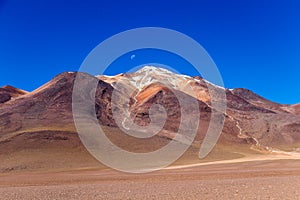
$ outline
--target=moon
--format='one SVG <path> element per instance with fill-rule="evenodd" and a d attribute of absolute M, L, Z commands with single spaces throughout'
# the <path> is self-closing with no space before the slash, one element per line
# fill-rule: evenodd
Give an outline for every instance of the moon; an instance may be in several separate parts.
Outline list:
<path fill-rule="evenodd" d="M 131 55 L 130 59 L 132 60 L 137 56 L 133 54 L 134 55 Z"/>

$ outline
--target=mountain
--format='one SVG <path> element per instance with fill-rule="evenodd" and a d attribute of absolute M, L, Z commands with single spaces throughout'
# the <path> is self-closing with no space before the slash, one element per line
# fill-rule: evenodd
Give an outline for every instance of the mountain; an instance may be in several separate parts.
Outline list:
<path fill-rule="evenodd" d="M 68 72 L 60 74 L 44 85 L 30 93 L 8 86 L 0 88 L 0 158 L 1 162 L 0 171 L 64 168 L 99 167 L 99 163 L 89 154 L 80 141 L 74 125 L 72 110 L 72 97 L 75 78 L 80 74 L 83 78 L 82 92 L 78 93 L 79 104 L 77 106 L 82 109 L 82 116 L 90 116 L 95 111 L 97 119 L 112 142 L 126 150 L 136 152 L 147 152 L 156 150 L 174 140 L 183 145 L 190 139 L 189 131 L 181 133 L 180 137 L 176 137 L 176 132 L 181 128 L 188 130 L 198 125 L 199 129 L 188 152 L 196 153 L 206 134 L 213 111 L 225 118 L 224 126 L 215 151 L 222 152 L 221 157 L 214 157 L 214 152 L 211 155 L 212 159 L 223 159 L 224 155 L 233 156 L 232 147 L 236 146 L 235 152 L 270 153 L 275 149 L 290 151 L 300 146 L 300 105 L 285 105 L 272 102 L 246 89 L 226 89 L 215 85 L 200 77 L 192 77 L 176 74 L 168 70 L 151 66 L 146 66 L 133 73 L 126 73 L 113 76 L 92 76 L 84 73 Z M 227 108 L 225 112 L 218 110 L 212 102 L 211 92 L 217 93 L 221 91 L 226 94 Z M 147 139 L 128 136 L 124 131 L 135 132 L 136 125 L 141 128 L 135 133 L 139 136 L 156 133 L 156 135 Z M 183 108 L 178 98 L 183 99 L 184 102 L 196 102 L 197 107 L 189 106 Z M 95 101 L 95 110 L 84 110 L 85 103 Z M 94 80 L 98 82 L 96 91 L 87 90 Z M 199 124 L 191 124 L 190 119 L 200 119 Z M 153 127 L 146 129 L 142 128 L 149 125 L 156 120 Z M 161 130 L 159 128 L 160 122 L 166 118 Z M 222 101 L 217 94 L 214 101 Z M 185 117 L 182 121 L 183 113 L 188 113 Z M 151 113 L 157 114 L 151 119 Z M 120 115 L 114 117 L 116 112 Z M 199 108 L 200 113 L 196 112 Z"/>

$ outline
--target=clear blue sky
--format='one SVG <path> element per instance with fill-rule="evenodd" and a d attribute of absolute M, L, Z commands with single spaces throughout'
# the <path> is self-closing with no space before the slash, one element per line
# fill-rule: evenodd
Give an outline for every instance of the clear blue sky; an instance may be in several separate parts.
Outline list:
<path fill-rule="evenodd" d="M 217 64 L 227 88 L 245 87 L 273 101 L 284 103 L 300 103 L 300 4 L 299 0 L 280 1 L 272 0 L 197 0 L 191 1 L 187 0 L 177 1 L 166 0 L 136 1 L 128 0 L 124 1 L 104 0 L 95 1 L 59 0 L 44 1 L 20 0 L 0 0 L 0 86 L 8 84 L 30 91 L 43 84 L 59 73 L 66 71 L 76 71 L 87 54 L 98 44 L 110 36 L 125 30 L 139 27 L 152 26 L 164 27 L 176 30 L 186 34 L 198 41 L 208 52 Z"/>

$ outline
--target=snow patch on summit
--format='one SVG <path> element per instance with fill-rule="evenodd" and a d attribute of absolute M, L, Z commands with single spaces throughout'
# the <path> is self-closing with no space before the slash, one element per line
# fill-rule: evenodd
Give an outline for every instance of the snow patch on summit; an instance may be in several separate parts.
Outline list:
<path fill-rule="evenodd" d="M 108 83 L 112 84 L 112 83 L 120 81 L 125 83 L 126 82 L 140 91 L 144 88 L 148 86 L 153 83 L 160 83 L 171 88 L 176 89 L 182 91 L 186 91 L 190 89 L 191 83 L 195 82 L 200 83 L 200 82 L 204 83 L 209 87 L 220 89 L 225 89 L 206 80 L 199 80 L 195 78 L 185 75 L 175 73 L 167 69 L 148 65 L 146 65 L 135 72 L 128 74 L 121 74 L 114 76 L 105 76 L 107 75 L 97 76 L 97 77 Z M 188 93 L 189 94 L 193 93 L 190 90 Z"/>
<path fill-rule="evenodd" d="M 153 66 L 146 66 L 135 72 L 130 76 L 131 80 L 130 83 L 140 90 L 149 85 L 152 83 L 158 82 L 171 87 L 175 89 L 180 89 L 188 84 L 189 80 L 190 81 L 194 79 L 190 77 L 189 76 L 177 74 L 170 71 L 166 69 Z"/>
<path fill-rule="evenodd" d="M 146 85 L 148 85 L 153 82 L 150 81 L 152 81 L 163 80 L 164 84 L 167 80 L 167 82 L 171 83 L 174 88 L 176 89 L 180 89 L 183 83 L 187 83 L 193 81 L 199 82 L 202 81 L 197 79 L 186 75 L 178 74 L 175 73 L 166 69 L 153 66 L 144 66 L 144 67 L 134 73 L 135 78 L 133 79 L 137 80 L 141 80 L 139 82 L 138 88 L 141 89 Z M 214 84 L 204 79 L 203 80 L 204 82 L 209 85 L 220 89 L 225 89 L 225 88 Z"/>

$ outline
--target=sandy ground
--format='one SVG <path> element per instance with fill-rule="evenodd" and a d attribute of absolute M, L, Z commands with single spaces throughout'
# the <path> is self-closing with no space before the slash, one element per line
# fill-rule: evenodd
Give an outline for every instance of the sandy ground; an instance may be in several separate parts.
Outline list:
<path fill-rule="evenodd" d="M 232 162 L 195 166 L 185 166 L 182 168 L 171 168 L 150 173 L 144 174 L 133 174 L 123 173 L 112 170 L 85 169 L 70 171 L 42 172 L 36 173 L 30 172 L 8 173 L 0 175 L 0 199 L 300 199 L 300 160 L 257 160 L 249 162 Z"/>

